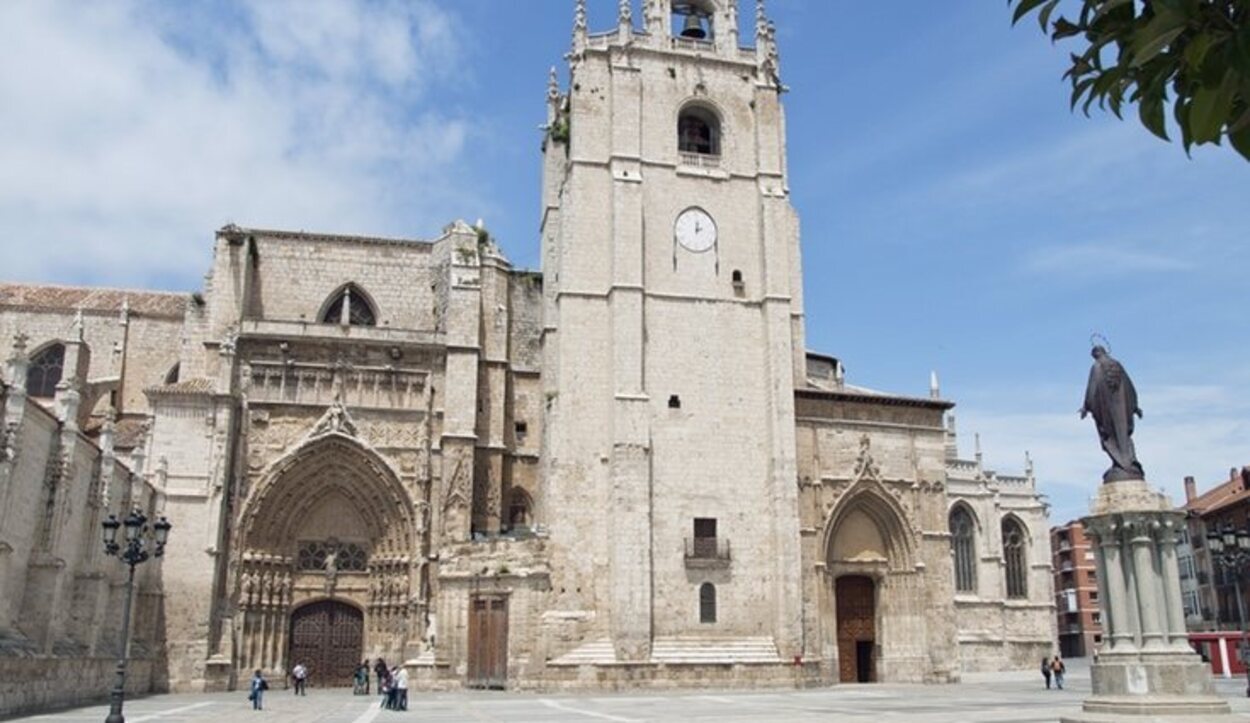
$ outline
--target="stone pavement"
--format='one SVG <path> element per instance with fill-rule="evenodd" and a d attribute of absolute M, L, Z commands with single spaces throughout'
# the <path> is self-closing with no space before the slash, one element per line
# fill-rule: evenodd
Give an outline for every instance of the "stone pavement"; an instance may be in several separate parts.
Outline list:
<path fill-rule="evenodd" d="M 409 721 L 492 723 L 567 723 L 679 721 L 711 721 L 732 723 L 742 721 L 906 721 L 910 723 L 978 723 L 994 721 L 1056 721 L 1061 714 L 1078 712 L 1081 700 L 1090 693 L 1088 666 L 1083 660 L 1072 660 L 1065 690 L 1045 690 L 1040 674 L 1017 672 L 970 675 L 959 685 L 847 685 L 807 691 L 663 691 L 614 694 L 543 694 L 466 691 L 446 693 L 413 693 L 407 713 L 379 710 L 375 697 L 352 696 L 349 690 L 311 690 L 306 697 L 298 698 L 279 688 L 267 692 L 264 712 L 252 712 L 243 692 L 153 696 L 126 703 L 127 723 L 200 723 L 255 720 L 270 723 L 383 723 Z M 100 723 L 107 713 L 107 704 L 18 719 L 54 723 Z M 1217 692 L 1230 700 L 1234 711 L 1250 720 L 1250 700 L 1244 697 L 1245 679 L 1216 680 Z"/>

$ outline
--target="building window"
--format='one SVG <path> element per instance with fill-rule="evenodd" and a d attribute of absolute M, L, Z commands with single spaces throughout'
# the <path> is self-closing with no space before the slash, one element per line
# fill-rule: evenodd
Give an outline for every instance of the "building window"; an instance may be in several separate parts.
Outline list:
<path fill-rule="evenodd" d="M 40 398 L 51 398 L 55 396 L 56 387 L 62 379 L 65 353 L 65 346 L 60 343 L 54 343 L 44 348 L 32 357 L 29 364 L 26 381 L 26 390 L 28 396 Z"/>
<path fill-rule="evenodd" d="M 336 292 L 325 304 L 320 319 L 321 323 L 331 323 L 356 326 L 376 326 L 376 313 L 366 296 L 355 284 L 348 284 Z"/>
<path fill-rule="evenodd" d="M 1008 599 L 1024 599 L 1028 597 L 1027 583 L 1026 534 L 1021 524 L 1013 518 L 1007 518 L 1002 521 L 1002 530 L 1003 550 L 1006 578 L 1006 591 Z"/>
<path fill-rule="evenodd" d="M 716 623 L 716 591 L 715 586 L 711 583 L 704 583 L 700 586 L 699 593 L 699 614 L 701 623 Z"/>
<path fill-rule="evenodd" d="M 720 123 L 716 115 L 709 109 L 700 105 L 692 105 L 683 109 L 679 115 L 678 124 L 678 140 L 680 152 L 708 156 L 719 156 L 721 152 L 721 144 Z"/>
<path fill-rule="evenodd" d="M 532 509 L 532 500 L 526 491 L 519 487 L 513 487 L 510 491 L 508 513 L 508 525 L 510 530 L 526 530 L 531 529 L 533 524 Z"/>
<path fill-rule="evenodd" d="M 164 379 L 164 384 L 176 384 L 180 379 L 180 363 L 175 363 L 167 373 Z"/>
<path fill-rule="evenodd" d="M 297 568 L 301 571 L 367 572 L 368 555 L 364 547 L 355 543 L 342 543 L 332 539 L 325 541 L 305 541 L 300 544 L 297 557 Z"/>
<path fill-rule="evenodd" d="M 976 592 L 975 534 L 975 527 L 971 514 L 965 506 L 957 505 L 950 513 L 949 521 L 955 577 L 956 592 Z"/>

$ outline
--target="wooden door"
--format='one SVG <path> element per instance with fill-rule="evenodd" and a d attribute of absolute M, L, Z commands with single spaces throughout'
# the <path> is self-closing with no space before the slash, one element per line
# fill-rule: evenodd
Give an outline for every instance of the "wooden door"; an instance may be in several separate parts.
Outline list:
<path fill-rule="evenodd" d="M 836 580 L 835 589 L 837 614 L 836 618 L 840 682 L 872 682 L 876 680 L 875 669 L 875 585 L 871 578 L 860 576 L 844 576 Z"/>
<path fill-rule="evenodd" d="M 468 686 L 475 688 L 505 688 L 507 678 L 507 601 L 505 597 L 491 596 L 475 596 L 470 598 L 470 606 L 468 640 Z"/>
<path fill-rule="evenodd" d="M 363 658 L 363 614 L 352 606 L 337 601 L 322 601 L 301 607 L 292 614 L 290 629 L 290 648 L 287 663 L 288 670 L 301 662 L 309 669 L 309 684 L 315 687 L 337 687 L 350 686 L 355 668 Z"/>

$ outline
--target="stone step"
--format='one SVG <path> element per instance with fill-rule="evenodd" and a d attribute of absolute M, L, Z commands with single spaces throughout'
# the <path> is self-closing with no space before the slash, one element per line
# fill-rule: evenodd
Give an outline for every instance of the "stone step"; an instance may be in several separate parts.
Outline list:
<path fill-rule="evenodd" d="M 688 636 L 660 637 L 654 641 L 650 660 L 654 663 L 681 664 L 782 663 L 771 637 L 750 637 L 716 638 Z M 617 662 L 614 647 L 610 640 L 602 639 L 586 643 L 550 661 L 551 665 L 562 666 L 611 664 Z"/>

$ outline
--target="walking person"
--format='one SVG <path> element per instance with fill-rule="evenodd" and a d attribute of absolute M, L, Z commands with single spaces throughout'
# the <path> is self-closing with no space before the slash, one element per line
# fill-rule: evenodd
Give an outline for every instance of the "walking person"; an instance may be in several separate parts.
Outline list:
<path fill-rule="evenodd" d="M 367 694 L 367 688 L 369 676 L 369 671 L 367 666 L 367 662 L 361 662 L 355 669 L 353 673 L 353 694 L 358 695 Z"/>
<path fill-rule="evenodd" d="M 387 678 L 388 689 L 387 702 L 385 707 L 390 710 L 399 710 L 399 699 L 398 676 L 399 668 L 396 666 L 390 669 Z"/>
<path fill-rule="evenodd" d="M 1051 684 L 1052 673 L 1051 670 L 1051 661 L 1049 657 L 1043 657 L 1041 664 L 1041 670 L 1045 683 L 1046 689 L 1051 689 Z"/>
<path fill-rule="evenodd" d="M 409 674 L 405 667 L 401 665 L 395 675 L 395 685 L 397 692 L 397 710 L 407 711 L 408 697 Z"/>
<path fill-rule="evenodd" d="M 263 710 L 263 692 L 269 688 L 267 681 L 264 678 L 260 669 L 256 669 L 251 680 L 249 698 L 252 702 L 254 710 Z"/>
<path fill-rule="evenodd" d="M 1066 671 L 1066 667 L 1060 657 L 1056 655 L 1051 665 L 1051 671 L 1053 675 L 1057 689 L 1063 690 L 1063 683 L 1064 675 Z"/>
<path fill-rule="evenodd" d="M 292 675 L 294 682 L 294 694 L 302 696 L 306 694 L 306 683 L 308 675 L 308 670 L 302 662 L 296 664 L 292 671 Z"/>

